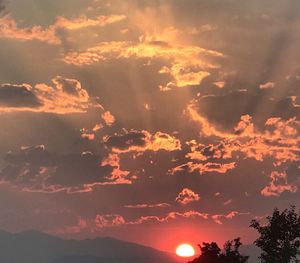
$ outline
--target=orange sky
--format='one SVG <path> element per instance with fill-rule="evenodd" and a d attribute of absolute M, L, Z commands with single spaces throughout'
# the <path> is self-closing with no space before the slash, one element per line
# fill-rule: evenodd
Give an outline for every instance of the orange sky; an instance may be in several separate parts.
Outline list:
<path fill-rule="evenodd" d="M 13 232 L 31 229 L 35 229 L 63 237 L 80 239 L 90 237 L 111 236 L 144 244 L 172 252 L 180 242 L 188 242 L 194 245 L 206 241 L 223 242 L 241 235 L 243 243 L 252 243 L 256 233 L 248 227 L 251 219 L 265 217 L 276 207 L 282 208 L 292 204 L 299 205 L 299 154 L 300 150 L 299 93 L 300 70 L 299 65 L 299 13 L 300 3 L 292 0 L 280 0 L 270 6 L 268 0 L 255 0 L 250 2 L 207 0 L 134 0 L 90 0 L 86 1 L 60 0 L 45 1 L 31 0 L 16 0 L 5 2 L 0 1 L 0 131 L 0 200 L 8 200 L 0 203 L 0 228 Z"/>

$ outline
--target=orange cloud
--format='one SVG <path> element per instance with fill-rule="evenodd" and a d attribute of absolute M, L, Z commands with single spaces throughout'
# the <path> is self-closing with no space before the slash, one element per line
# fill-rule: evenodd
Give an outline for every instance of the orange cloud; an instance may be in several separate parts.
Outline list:
<path fill-rule="evenodd" d="M 117 153 L 134 152 L 143 152 L 148 150 L 153 151 L 157 151 L 161 150 L 172 151 L 181 150 L 181 144 L 179 140 L 172 136 L 166 133 L 158 132 L 152 134 L 145 130 L 141 131 L 136 131 L 132 131 L 127 133 L 123 135 L 117 135 L 106 138 L 105 141 L 106 145 L 111 148 L 113 152 Z"/>
<path fill-rule="evenodd" d="M 234 129 L 235 134 L 243 134 L 245 137 L 245 135 L 249 135 L 251 136 L 254 132 L 254 124 L 252 122 L 252 117 L 249 115 L 244 115 L 242 116 L 240 121 Z"/>
<path fill-rule="evenodd" d="M 216 215 L 212 215 L 211 217 L 216 224 L 222 225 L 223 223 L 224 222 L 220 220 L 223 219 L 232 219 L 237 216 L 250 215 L 250 213 L 248 212 L 245 213 L 236 211 L 232 211 L 227 214 L 223 215 L 218 214 Z"/>
<path fill-rule="evenodd" d="M 199 163 L 189 162 L 182 165 L 176 167 L 169 170 L 169 173 L 173 175 L 180 171 L 184 171 L 187 170 L 191 173 L 195 171 L 199 171 L 200 174 L 203 174 L 213 172 L 224 174 L 224 173 L 235 168 L 236 164 L 235 162 L 225 163 L 224 164 L 220 163 L 214 163 L 210 162 L 204 163 Z"/>
<path fill-rule="evenodd" d="M 256 130 L 252 121 L 252 117 L 248 115 L 241 116 L 241 120 L 234 129 L 234 133 L 230 133 L 219 130 L 205 118 L 200 115 L 194 107 L 194 101 L 187 106 L 187 112 L 191 119 L 201 125 L 201 133 L 206 136 L 213 136 L 219 139 L 220 143 L 217 145 L 211 145 L 209 150 L 202 145 L 195 142 L 189 142 L 191 149 L 191 153 L 187 153 L 187 157 L 196 160 L 205 160 L 209 159 L 203 154 L 204 149 L 207 152 L 212 151 L 215 155 L 209 154 L 209 158 L 231 158 L 233 152 L 242 154 L 247 158 L 252 158 L 262 162 L 267 157 L 272 157 L 275 159 L 274 164 L 277 166 L 285 162 L 299 160 L 300 142 L 300 137 L 298 136 L 300 128 L 300 122 L 293 118 L 287 120 L 283 120 L 280 118 L 271 118 L 266 121 L 265 126 L 265 131 L 260 131 Z"/>
<path fill-rule="evenodd" d="M 63 28 L 65 29 L 72 30 L 76 30 L 88 27 L 97 26 L 103 27 L 104 26 L 118 22 L 119 22 L 126 19 L 126 16 L 122 15 L 111 15 L 109 16 L 100 16 L 93 19 L 82 16 L 78 18 L 70 20 L 63 17 L 57 17 L 55 24 L 55 27 Z"/>
<path fill-rule="evenodd" d="M 0 38 L 8 38 L 23 41 L 37 40 L 43 42 L 55 45 L 61 44 L 61 40 L 57 34 L 57 29 L 72 30 L 76 30 L 88 27 L 95 26 L 99 26 L 101 27 L 124 20 L 127 16 L 120 15 L 100 16 L 94 19 L 87 18 L 84 16 L 74 19 L 69 19 L 62 17 L 57 17 L 57 18 L 54 24 L 44 28 L 40 26 L 36 26 L 20 28 L 15 21 L 11 16 L 7 15 L 0 18 Z"/>
<path fill-rule="evenodd" d="M 170 212 L 164 216 L 160 217 L 155 215 L 142 216 L 132 221 L 127 221 L 123 216 L 116 214 L 101 215 L 97 215 L 95 220 L 95 224 L 97 228 L 112 227 L 116 227 L 124 225 L 138 225 L 147 223 L 151 222 L 156 223 L 163 223 L 168 222 L 172 220 L 183 218 L 184 219 L 193 219 L 200 218 L 206 220 L 210 218 L 217 224 L 223 224 L 222 219 L 227 220 L 232 219 L 237 216 L 241 216 L 250 215 L 250 212 L 244 212 L 232 211 L 227 214 L 223 215 L 219 214 L 213 215 L 192 210 L 191 211 L 181 212 Z"/>
<path fill-rule="evenodd" d="M 102 161 L 101 166 L 105 166 L 108 165 L 112 167 L 113 167 L 113 169 L 112 173 L 108 176 L 106 178 L 108 181 L 106 184 L 110 184 L 109 183 L 110 180 L 111 184 L 131 184 L 133 179 L 135 179 L 135 177 L 129 177 L 130 173 L 129 171 L 125 171 L 121 170 L 120 163 L 120 158 L 118 154 L 109 154 L 109 156 L 105 159 Z"/>
<path fill-rule="evenodd" d="M 100 230 L 98 229 L 117 227 L 134 225 L 138 225 L 150 223 L 166 223 L 178 219 L 201 219 L 205 220 L 212 219 L 215 223 L 219 224 L 223 224 L 223 220 L 230 220 L 237 216 L 241 216 L 250 215 L 250 212 L 244 212 L 232 211 L 227 214 L 223 215 L 219 214 L 213 215 L 206 213 L 199 212 L 194 210 L 183 212 L 175 212 L 175 211 L 167 213 L 165 216 L 149 215 L 145 216 L 141 216 L 131 221 L 126 219 L 125 217 L 119 214 L 97 214 L 93 220 L 89 220 L 85 219 L 79 217 L 76 225 L 68 226 L 61 229 L 54 231 L 57 233 L 78 233 L 89 228 L 93 232 Z"/>
<path fill-rule="evenodd" d="M 178 212 L 171 212 L 167 214 L 167 215 L 163 217 L 153 216 L 143 216 L 138 219 L 134 221 L 129 222 L 128 224 L 132 225 L 141 224 L 148 222 L 158 222 L 162 223 L 164 222 L 168 222 L 171 220 L 173 220 L 179 218 L 198 218 L 207 219 L 209 218 L 209 214 L 191 210 L 192 211 L 182 212 L 184 213 Z"/>
<path fill-rule="evenodd" d="M 196 108 L 195 102 L 196 103 L 197 101 L 195 100 L 193 101 L 192 101 L 187 105 L 186 112 L 190 119 L 195 122 L 200 124 L 201 126 L 201 132 L 204 136 L 208 136 L 227 137 L 232 137 L 232 135 L 231 134 L 220 131 L 204 117 L 199 114 Z"/>
<path fill-rule="evenodd" d="M 115 121 L 115 117 L 108 111 L 104 112 L 101 116 L 102 118 L 105 122 L 107 126 L 111 126 Z"/>
<path fill-rule="evenodd" d="M 103 127 L 103 125 L 101 124 L 95 124 L 95 125 L 92 130 L 94 132 L 96 132 L 102 129 Z"/>
<path fill-rule="evenodd" d="M 36 40 L 49 43 L 50 44 L 56 44 L 54 45 L 60 44 L 60 40 L 59 39 L 56 35 L 54 26 L 50 26 L 47 28 L 43 28 L 40 26 L 36 26 L 24 28 L 19 28 L 15 20 L 13 20 L 10 16 L 6 15 L 7 16 L 0 17 L 0 37 L 14 39 L 23 41 Z"/>
<path fill-rule="evenodd" d="M 234 149 L 231 148 L 227 146 L 226 142 L 221 141 L 218 145 L 210 144 L 206 145 L 202 144 L 198 144 L 195 140 L 193 140 L 186 143 L 190 146 L 190 152 L 186 154 L 186 157 L 192 160 L 205 161 L 212 159 L 228 159 L 232 158 L 232 153 Z"/>
<path fill-rule="evenodd" d="M 123 207 L 133 209 L 148 208 L 163 208 L 170 207 L 170 204 L 166 203 L 160 203 L 156 204 L 142 204 L 130 205 L 126 205 Z"/>
<path fill-rule="evenodd" d="M 299 182 L 293 183 L 295 184 L 290 184 L 288 183 L 287 174 L 284 172 L 281 173 L 276 171 L 273 171 L 270 176 L 271 181 L 269 185 L 267 185 L 263 190 L 262 188 L 261 194 L 268 197 L 271 196 L 277 196 L 277 197 L 285 191 L 293 193 L 297 192 Z"/>
<path fill-rule="evenodd" d="M 209 214 L 191 210 L 192 211 L 182 212 L 171 212 L 161 217 L 155 215 L 143 216 L 140 217 L 132 221 L 126 221 L 126 220 L 123 216 L 118 214 L 114 214 L 96 215 L 95 221 L 94 219 L 96 229 L 93 230 L 95 230 L 103 228 L 112 227 L 117 227 L 125 225 L 138 225 L 151 222 L 158 223 L 162 223 L 181 218 L 189 219 L 188 218 L 194 219 L 199 218 L 206 220 L 209 219 Z"/>
<path fill-rule="evenodd" d="M 141 43 L 123 42 L 103 42 L 99 45 L 93 48 L 89 48 L 85 51 L 81 52 L 74 51 L 67 54 L 64 58 L 64 62 L 78 66 L 89 65 L 99 62 L 108 60 L 124 58 L 129 58 L 158 59 L 170 60 L 172 61 L 171 65 L 162 67 L 158 73 L 171 75 L 172 81 L 160 87 L 161 90 L 167 90 L 176 87 L 182 87 L 200 84 L 204 78 L 211 74 L 207 70 L 219 67 L 216 63 L 209 63 L 206 56 L 217 57 L 223 57 L 223 54 L 218 52 L 201 48 L 197 46 L 173 46 L 166 42 L 145 37 L 141 39 Z"/>
<path fill-rule="evenodd" d="M 238 123 L 234 128 L 234 133 L 229 133 L 218 129 L 204 117 L 202 117 L 194 107 L 194 101 L 187 106 L 187 112 L 192 120 L 200 124 L 202 134 L 208 137 L 213 137 L 219 140 L 217 144 L 204 145 L 193 140 L 187 143 L 192 150 L 185 156 L 193 161 L 174 168 L 170 173 L 175 173 L 187 169 L 191 172 L 197 169 L 203 172 L 211 171 L 215 169 L 224 172 L 235 167 L 235 163 L 232 162 L 225 165 L 219 163 L 210 165 L 211 161 L 216 162 L 217 160 L 221 161 L 225 159 L 230 159 L 233 161 L 237 158 L 250 158 L 259 161 L 263 161 L 270 157 L 274 160 L 273 165 L 277 167 L 290 163 L 299 161 L 300 143 L 299 130 L 300 132 L 300 123 L 295 117 L 287 120 L 273 117 L 266 120 L 264 129 L 256 130 L 251 115 L 243 115 Z M 286 190 L 293 193 L 297 191 L 297 184 L 289 184 L 286 180 L 282 173 L 273 172 L 271 176 L 271 182 L 260 192 L 265 196 L 278 196 Z M 194 161 L 203 162 L 207 162 L 198 164 Z M 277 183 L 280 178 L 281 183 Z"/>
<path fill-rule="evenodd" d="M 226 83 L 223 81 L 218 81 L 213 83 L 217 88 L 222 89 L 224 88 Z"/>
<path fill-rule="evenodd" d="M 84 128 L 80 130 L 81 132 L 81 138 L 89 140 L 93 140 L 95 139 L 95 135 L 94 133 L 90 133 L 87 131 L 88 130 Z"/>
<path fill-rule="evenodd" d="M 185 205 L 192 202 L 198 201 L 200 200 L 200 196 L 194 192 L 190 189 L 186 188 L 184 188 L 178 195 L 175 200 L 177 202 L 183 205 Z"/>
<path fill-rule="evenodd" d="M 260 89 L 270 89 L 275 87 L 275 83 L 273 82 L 267 82 L 263 84 L 260 84 L 259 88 L 260 86 Z"/>
<path fill-rule="evenodd" d="M 9 84 L 4 84 L 0 86 L 0 94 L 3 94 L 9 103 L 0 102 L 0 111 L 4 112 L 23 111 L 45 112 L 63 114 L 81 112 L 86 112 L 89 107 L 98 105 L 92 103 L 88 93 L 81 85 L 80 81 L 73 79 L 68 79 L 58 76 L 52 79 L 53 87 L 43 83 L 37 84 L 33 87 L 28 84 L 17 85 Z M 36 105 L 32 102 L 27 104 L 24 102 L 28 102 L 28 98 L 32 98 L 31 101 L 36 100 Z M 24 94 L 28 94 L 25 98 Z"/>

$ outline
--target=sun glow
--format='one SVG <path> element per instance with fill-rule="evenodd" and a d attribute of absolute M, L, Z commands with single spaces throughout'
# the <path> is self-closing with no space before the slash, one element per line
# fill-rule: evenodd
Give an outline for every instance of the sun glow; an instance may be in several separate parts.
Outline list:
<path fill-rule="evenodd" d="M 193 247 L 189 244 L 182 244 L 178 246 L 176 250 L 176 254 L 181 257 L 191 257 L 195 255 L 195 251 Z"/>

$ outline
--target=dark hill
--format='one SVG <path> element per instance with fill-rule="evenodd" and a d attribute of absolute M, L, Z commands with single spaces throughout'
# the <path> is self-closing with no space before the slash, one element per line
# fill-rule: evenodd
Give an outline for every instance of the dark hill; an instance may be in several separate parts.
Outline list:
<path fill-rule="evenodd" d="M 175 262 L 173 256 L 167 253 L 148 247 L 111 238 L 101 238 L 81 240 L 65 240 L 36 231 L 28 231 L 15 234 L 11 234 L 0 230 L 0 262 L 11 263 L 97 263 L 142 263 L 150 263 L 154 262 L 167 263 Z"/>

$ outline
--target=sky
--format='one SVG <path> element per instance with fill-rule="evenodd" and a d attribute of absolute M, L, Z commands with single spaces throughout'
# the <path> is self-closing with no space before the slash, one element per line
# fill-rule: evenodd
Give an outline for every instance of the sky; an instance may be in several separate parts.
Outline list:
<path fill-rule="evenodd" d="M 12 232 L 34 229 L 65 238 L 81 239 L 108 236 L 143 244 L 171 252 L 181 241 L 196 244 L 206 241 L 216 241 L 220 244 L 239 235 L 244 243 L 250 243 L 256 238 L 256 232 L 248 227 L 252 219 L 264 219 L 276 207 L 282 209 L 292 205 L 299 206 L 300 101 L 299 97 L 300 71 L 300 34 L 299 0 L 258 0 L 248 1 L 226 0 L 53 0 L 0 0 L 0 228 Z"/>

